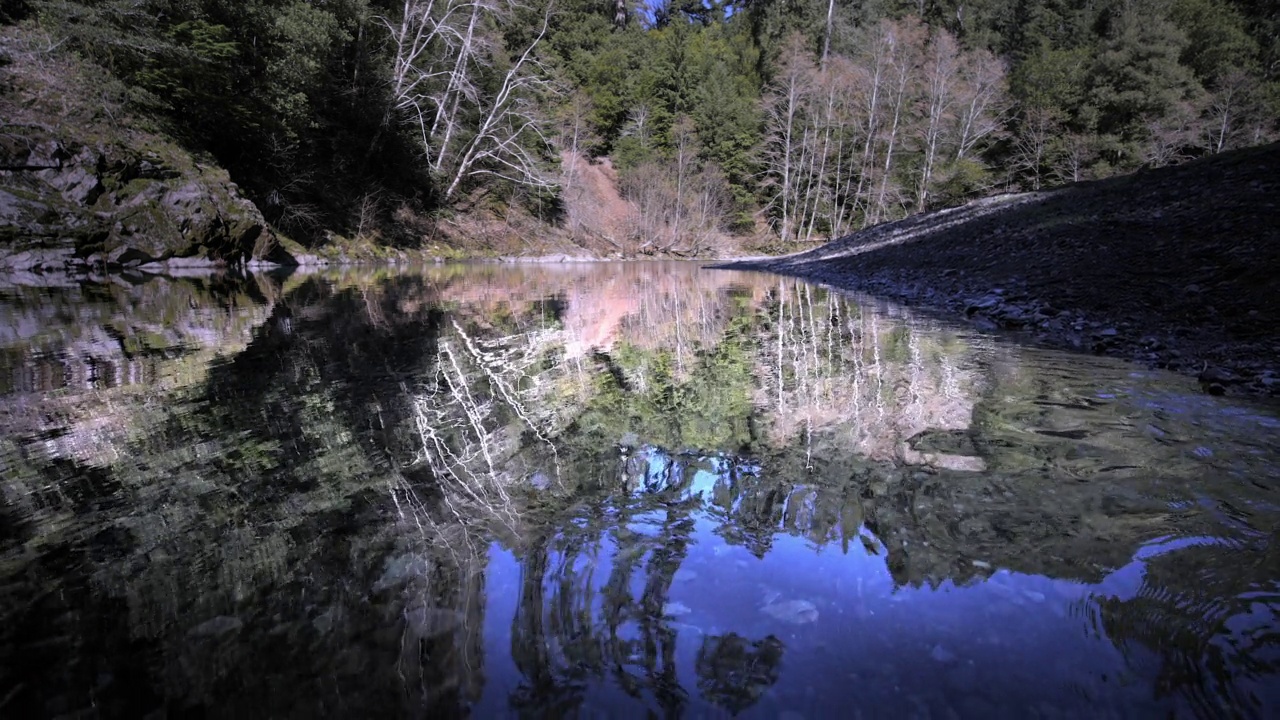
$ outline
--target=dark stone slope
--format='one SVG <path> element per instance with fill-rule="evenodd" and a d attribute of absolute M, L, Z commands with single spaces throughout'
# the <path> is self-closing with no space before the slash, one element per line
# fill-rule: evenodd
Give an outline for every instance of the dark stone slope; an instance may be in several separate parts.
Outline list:
<path fill-rule="evenodd" d="M 801 276 L 838 286 L 965 315 L 982 328 L 1018 330 L 1045 344 L 1132 358 L 1152 365 L 1199 375 L 1207 391 L 1280 394 L 1280 168 L 1280 144 L 1226 153 L 1182 165 L 1042 192 L 1000 196 L 867 229 L 809 251 L 781 257 L 733 263 L 728 266 Z"/>

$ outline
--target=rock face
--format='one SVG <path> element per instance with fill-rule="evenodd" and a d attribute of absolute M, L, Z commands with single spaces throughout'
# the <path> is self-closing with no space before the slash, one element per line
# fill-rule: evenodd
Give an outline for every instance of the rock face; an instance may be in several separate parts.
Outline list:
<path fill-rule="evenodd" d="M 175 265 L 235 265 L 256 261 L 285 264 L 297 264 L 251 202 L 242 197 L 223 169 L 200 165 L 174 145 L 152 138 L 147 149 L 134 149 L 121 142 L 86 142 L 68 133 L 28 127 L 6 137 L 0 145 L 0 268 L 15 270 L 64 270 L 82 268 L 118 268 L 165 262 Z"/>
<path fill-rule="evenodd" d="M 105 99 L 118 83 L 99 69 L 68 55 L 51 56 L 37 64 L 16 28 L 4 28 L 0 40 L 0 119 L 0 272 L 111 270 L 160 263 L 182 266 L 258 263 L 299 264 L 300 247 L 272 232 L 253 203 L 243 197 L 224 169 L 201 163 L 171 139 L 147 128 L 121 104 Z"/>

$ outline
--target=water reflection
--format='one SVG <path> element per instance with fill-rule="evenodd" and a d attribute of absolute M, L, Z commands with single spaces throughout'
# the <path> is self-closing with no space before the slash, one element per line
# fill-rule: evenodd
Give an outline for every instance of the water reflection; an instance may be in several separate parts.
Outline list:
<path fill-rule="evenodd" d="M 344 715 L 475 716 L 1031 717 L 1262 716 L 1275 702 L 1280 663 L 1277 492 L 1280 424 L 1272 410 L 1199 395 L 1189 382 L 1101 359 L 1025 349 L 791 280 L 666 264 L 443 268 L 419 272 L 199 279 L 0 290 L 0 488 L 0 712 L 19 717 L 85 712 L 138 717 L 157 710 L 231 717 Z"/>

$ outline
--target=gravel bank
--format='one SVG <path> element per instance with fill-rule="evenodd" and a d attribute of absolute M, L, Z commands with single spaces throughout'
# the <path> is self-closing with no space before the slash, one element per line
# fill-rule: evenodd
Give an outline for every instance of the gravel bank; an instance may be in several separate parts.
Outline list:
<path fill-rule="evenodd" d="M 1206 392 L 1280 396 L 1280 144 L 1222 154 L 1182 165 L 1042 192 L 1000 196 L 863 230 L 809 251 L 774 258 L 737 261 L 715 267 L 761 270 L 795 276 L 961 315 L 983 329 L 1015 331 L 1040 344 L 1120 357 L 1198 376 Z"/>

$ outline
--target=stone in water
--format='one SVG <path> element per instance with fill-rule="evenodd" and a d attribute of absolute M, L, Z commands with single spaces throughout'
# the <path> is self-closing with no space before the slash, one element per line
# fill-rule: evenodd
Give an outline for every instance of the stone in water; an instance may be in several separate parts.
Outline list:
<path fill-rule="evenodd" d="M 224 615 L 215 617 L 191 629 L 188 633 L 193 636 L 217 636 L 236 631 L 243 627 L 243 623 L 236 617 Z"/>
<path fill-rule="evenodd" d="M 806 600 L 791 600 L 769 604 L 762 608 L 762 612 L 775 619 L 797 625 L 809 623 L 816 621 L 818 617 L 818 610 L 814 604 Z"/>

